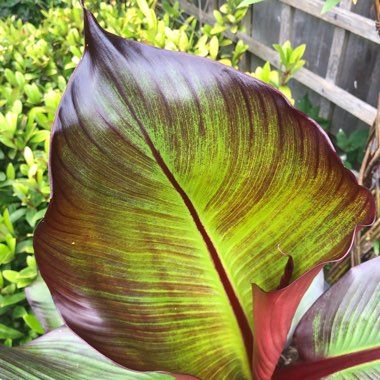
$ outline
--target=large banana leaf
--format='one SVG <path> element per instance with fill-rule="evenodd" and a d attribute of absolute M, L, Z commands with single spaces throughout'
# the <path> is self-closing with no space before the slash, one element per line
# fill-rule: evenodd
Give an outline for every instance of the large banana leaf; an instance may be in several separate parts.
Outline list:
<path fill-rule="evenodd" d="M 302 319 L 295 333 L 295 343 L 300 355 L 301 363 L 278 370 L 274 378 L 280 380 L 318 380 L 322 378 L 334 380 L 380 380 L 380 256 L 350 270 L 339 282 L 332 287 L 322 296 L 317 301 Z"/>
<path fill-rule="evenodd" d="M 45 218 L 36 229 L 34 245 L 39 268 L 65 321 L 77 334 L 114 361 L 136 370 L 161 370 L 192 375 L 204 379 L 252 379 L 253 331 L 252 282 L 267 291 L 278 287 L 287 260 L 280 250 L 294 258 L 294 273 L 288 268 L 282 288 L 317 264 L 343 256 L 350 247 L 355 226 L 370 224 L 374 216 L 373 201 L 368 191 L 358 186 L 354 176 L 342 166 L 324 132 L 312 121 L 292 107 L 281 94 L 269 86 L 226 66 L 201 58 L 181 53 L 162 50 L 118 37 L 103 30 L 89 11 L 85 10 L 86 51 L 69 83 L 57 113 L 52 135 L 50 164 L 52 199 Z M 300 278 L 303 285 L 292 288 L 300 300 L 316 272 Z M 289 317 L 298 306 L 280 309 Z M 286 339 L 284 328 L 277 338 Z"/>

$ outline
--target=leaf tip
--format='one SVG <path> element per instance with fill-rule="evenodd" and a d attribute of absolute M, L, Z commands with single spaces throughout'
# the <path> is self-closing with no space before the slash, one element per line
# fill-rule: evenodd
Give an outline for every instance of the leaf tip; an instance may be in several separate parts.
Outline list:
<path fill-rule="evenodd" d="M 103 28 L 100 26 L 95 17 L 89 10 L 82 5 L 84 17 L 84 27 L 85 41 L 86 47 L 89 47 L 92 43 L 96 44 L 96 40 L 97 41 L 101 40 L 100 36 L 104 34 L 103 32 L 104 32 Z M 83 5 L 84 4 L 84 0 L 80 0 Z"/>

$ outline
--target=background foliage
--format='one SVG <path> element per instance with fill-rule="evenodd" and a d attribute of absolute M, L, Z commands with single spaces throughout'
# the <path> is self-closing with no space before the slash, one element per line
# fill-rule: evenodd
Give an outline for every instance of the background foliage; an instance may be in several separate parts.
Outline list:
<path fill-rule="evenodd" d="M 37 1 L 21 0 L 7 0 L 0 5 L 0 105 L 0 342 L 8 346 L 21 344 L 43 333 L 43 329 L 31 311 L 25 299 L 24 288 L 32 283 L 38 274 L 33 253 L 32 240 L 33 229 L 45 213 L 49 198 L 49 186 L 47 165 L 49 149 L 49 138 L 55 112 L 70 75 L 80 60 L 83 51 L 82 30 L 82 11 L 77 0 L 41 0 Z M 241 40 L 236 44 L 222 35 L 228 29 L 234 32 L 242 29 L 241 22 L 248 9 L 235 0 L 229 0 L 214 12 L 216 25 L 199 25 L 194 17 L 185 17 L 178 4 L 164 0 L 158 3 L 154 0 L 111 1 L 107 3 L 99 0 L 86 1 L 90 9 L 99 10 L 98 19 L 109 31 L 162 48 L 187 52 L 220 61 L 225 64 L 237 67 L 247 47 Z M 281 70 L 272 70 L 268 63 L 250 74 L 277 87 L 294 103 L 288 83 L 294 73 L 305 64 L 302 58 L 306 45 L 294 48 L 287 42 L 283 46 L 275 45 L 282 63 Z M 348 167 L 358 167 L 368 132 L 356 132 L 356 136 L 347 136 L 343 131 L 332 137 Z M 318 111 L 306 97 L 298 104 L 300 109 L 312 116 L 328 131 L 330 122 L 318 118 Z"/>

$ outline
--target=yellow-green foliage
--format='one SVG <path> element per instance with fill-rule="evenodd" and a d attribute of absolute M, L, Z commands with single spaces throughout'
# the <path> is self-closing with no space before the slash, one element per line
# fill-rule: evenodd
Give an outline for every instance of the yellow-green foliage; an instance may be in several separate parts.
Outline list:
<path fill-rule="evenodd" d="M 263 67 L 257 67 L 254 73 L 249 74 L 265 82 L 270 84 L 278 89 L 289 99 L 292 104 L 294 104 L 294 100 L 290 89 L 287 85 L 289 81 L 299 69 L 303 67 L 306 62 L 302 58 L 306 48 L 305 43 L 293 49 L 290 41 L 286 41 L 283 45 L 275 44 L 273 45 L 279 54 L 280 58 L 280 66 L 279 70 L 272 70 L 268 61 Z"/>

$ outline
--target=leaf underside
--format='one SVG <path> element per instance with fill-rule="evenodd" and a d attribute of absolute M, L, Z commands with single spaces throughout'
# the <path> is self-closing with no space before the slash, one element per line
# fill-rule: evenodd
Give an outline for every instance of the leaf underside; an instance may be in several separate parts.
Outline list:
<path fill-rule="evenodd" d="M 50 169 L 53 195 L 46 217 L 36 229 L 34 244 L 39 268 L 66 323 L 80 336 L 105 355 L 131 369 L 183 373 L 206 379 L 252 379 L 251 362 L 253 347 L 252 282 L 266 290 L 273 290 L 278 286 L 286 260 L 279 249 L 294 257 L 295 279 L 318 263 L 339 258 L 348 251 L 355 226 L 370 224 L 374 216 L 373 200 L 368 191 L 358 186 L 352 174 L 343 167 L 323 131 L 312 121 L 289 105 L 285 98 L 274 89 L 229 67 L 191 55 L 157 49 L 140 43 L 126 40 L 104 31 L 89 12 L 85 10 L 86 51 L 65 92 L 56 116 L 51 143 Z"/>

